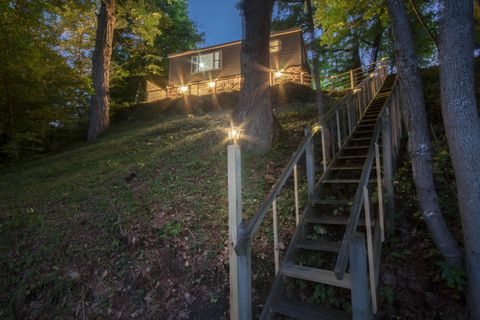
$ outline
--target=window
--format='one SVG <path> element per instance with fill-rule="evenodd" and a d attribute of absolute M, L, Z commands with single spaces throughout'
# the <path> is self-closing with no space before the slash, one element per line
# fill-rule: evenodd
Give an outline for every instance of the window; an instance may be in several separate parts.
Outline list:
<path fill-rule="evenodd" d="M 275 39 L 270 41 L 270 53 L 276 53 L 280 51 L 281 49 L 281 41 L 279 39 Z"/>
<path fill-rule="evenodd" d="M 192 56 L 191 60 L 192 68 L 192 73 L 196 73 L 210 70 L 221 69 L 222 65 L 221 60 L 221 51 L 211 52 L 212 53 L 203 54 L 195 56 Z"/>

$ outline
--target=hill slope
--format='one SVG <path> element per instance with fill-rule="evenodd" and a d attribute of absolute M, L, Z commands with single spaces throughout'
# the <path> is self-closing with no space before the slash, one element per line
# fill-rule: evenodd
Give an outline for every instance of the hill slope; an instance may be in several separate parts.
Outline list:
<path fill-rule="evenodd" d="M 0 169 L 0 317 L 5 318 L 79 318 L 85 316 L 92 318 L 168 318 L 177 319 L 199 317 L 204 319 L 221 318 L 227 309 L 228 297 L 225 292 L 228 281 L 226 241 L 227 237 L 227 195 L 225 128 L 228 117 L 227 111 L 220 111 L 197 116 L 189 115 L 156 116 L 147 121 L 131 121 L 115 125 L 95 143 L 77 145 L 64 152 L 10 167 Z M 303 136 L 302 127 L 315 119 L 315 108 L 311 105 L 296 105 L 277 110 L 277 115 L 283 127 L 282 139 L 268 157 L 256 159 L 244 154 L 245 190 L 245 206 L 250 213 L 273 182 L 272 177 L 288 159 Z"/>

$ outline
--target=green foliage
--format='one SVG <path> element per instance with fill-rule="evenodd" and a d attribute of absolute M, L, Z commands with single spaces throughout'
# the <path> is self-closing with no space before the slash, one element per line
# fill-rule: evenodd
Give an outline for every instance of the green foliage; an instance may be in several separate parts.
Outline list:
<path fill-rule="evenodd" d="M 441 272 L 440 274 L 441 278 L 445 280 L 448 286 L 449 287 L 456 290 L 457 292 L 461 292 L 465 289 L 466 285 L 466 278 L 467 276 L 465 270 L 461 267 L 456 266 L 452 266 L 445 261 L 440 261 L 435 264 L 441 268 Z"/>
<path fill-rule="evenodd" d="M 380 286 L 379 293 L 380 297 L 389 304 L 393 304 L 395 296 L 394 292 L 391 288 L 386 286 L 382 286 L 381 288 Z"/>
<path fill-rule="evenodd" d="M 115 38 L 112 65 L 112 83 L 111 94 L 116 104 L 126 101 L 137 102 L 142 91 L 145 79 L 153 77 L 162 82 L 166 82 L 168 67 L 167 54 L 175 52 L 193 49 L 204 37 L 198 33 L 194 24 L 188 17 L 187 2 L 183 0 L 173 0 L 169 1 L 157 0 L 147 0 L 137 1 L 129 0 L 121 3 L 117 11 L 118 21 L 116 27 L 119 36 Z"/>
<path fill-rule="evenodd" d="M 168 221 L 163 228 L 161 232 L 163 238 L 171 238 L 176 237 L 180 234 L 182 230 L 182 226 L 180 222 L 176 221 Z"/>
<path fill-rule="evenodd" d="M 62 55 L 58 49 L 61 41 L 58 29 L 54 27 L 58 20 L 55 7 L 48 1 L 13 1 L 0 12 L 0 80 L 0 157 L 16 158 L 48 150 L 58 144 L 65 142 L 66 137 L 79 130 L 82 124 L 79 118 L 77 101 L 82 101 L 85 93 L 82 89 L 81 81 Z"/>

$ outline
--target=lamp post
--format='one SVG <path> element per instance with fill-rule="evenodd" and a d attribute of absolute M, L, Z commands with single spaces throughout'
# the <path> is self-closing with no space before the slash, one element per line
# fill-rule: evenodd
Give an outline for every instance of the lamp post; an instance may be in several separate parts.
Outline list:
<path fill-rule="evenodd" d="M 230 319 L 235 320 L 248 320 L 252 319 L 251 298 L 252 289 L 251 281 L 250 246 L 247 246 L 247 252 L 237 253 L 234 248 L 238 242 L 239 238 L 242 221 L 241 162 L 241 156 L 240 147 L 238 143 L 242 136 L 242 129 L 231 127 L 228 131 L 228 135 L 229 143 L 227 147 L 228 159 L 228 209 L 229 247 L 230 299 Z"/>

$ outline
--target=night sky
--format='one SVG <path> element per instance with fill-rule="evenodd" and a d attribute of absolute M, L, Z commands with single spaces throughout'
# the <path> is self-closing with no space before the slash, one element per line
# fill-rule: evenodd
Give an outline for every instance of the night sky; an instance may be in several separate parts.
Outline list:
<path fill-rule="evenodd" d="M 239 12 L 236 8 L 236 4 L 238 0 L 189 0 L 189 15 L 192 20 L 196 22 L 199 31 L 205 33 L 205 42 L 199 46 L 204 47 L 241 39 L 241 20 Z"/>

